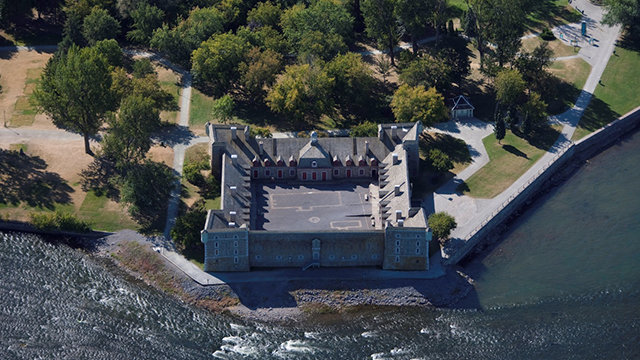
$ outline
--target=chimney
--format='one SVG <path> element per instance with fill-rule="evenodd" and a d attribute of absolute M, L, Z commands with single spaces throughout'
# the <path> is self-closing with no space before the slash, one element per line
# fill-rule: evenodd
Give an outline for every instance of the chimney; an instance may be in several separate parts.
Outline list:
<path fill-rule="evenodd" d="M 232 165 L 236 166 L 238 162 L 238 158 L 237 154 L 231 154 L 231 157 L 230 155 Z"/>
<path fill-rule="evenodd" d="M 234 211 L 230 211 L 229 214 L 229 221 L 235 223 L 236 219 L 236 212 Z"/>
<path fill-rule="evenodd" d="M 230 228 L 235 228 L 236 224 L 235 222 L 229 222 L 228 225 Z"/>
<path fill-rule="evenodd" d="M 261 140 L 259 143 L 259 154 L 262 155 L 264 154 L 264 144 Z"/>
<path fill-rule="evenodd" d="M 238 139 L 237 138 L 237 127 L 234 126 L 230 128 L 231 132 L 231 138 L 234 140 Z"/>
<path fill-rule="evenodd" d="M 396 139 L 397 137 L 397 127 L 396 125 L 392 125 L 391 128 L 391 135 L 392 139 Z"/>
<path fill-rule="evenodd" d="M 230 192 L 231 196 L 235 196 L 237 192 L 237 187 L 235 186 L 230 186 Z"/>
<path fill-rule="evenodd" d="M 393 153 L 392 156 L 393 161 L 392 162 L 393 165 L 397 165 L 398 163 L 398 155 L 397 153 Z"/>
<path fill-rule="evenodd" d="M 365 155 L 368 154 L 370 149 L 369 148 L 369 141 L 365 141 Z"/>
<path fill-rule="evenodd" d="M 403 227 L 404 224 L 404 220 L 403 219 L 399 219 L 397 222 L 398 227 Z"/>
<path fill-rule="evenodd" d="M 400 185 L 395 185 L 394 190 L 394 196 L 396 196 L 396 197 L 400 195 Z"/>
<path fill-rule="evenodd" d="M 402 211 L 400 210 L 396 210 L 396 221 L 400 221 L 402 217 Z"/>
<path fill-rule="evenodd" d="M 244 133 L 245 141 L 248 141 L 250 138 L 250 127 L 248 126 L 247 125 L 244 129 Z"/>
<path fill-rule="evenodd" d="M 379 140 L 383 140 L 384 138 L 384 130 L 382 126 L 383 125 L 378 125 L 378 136 Z"/>

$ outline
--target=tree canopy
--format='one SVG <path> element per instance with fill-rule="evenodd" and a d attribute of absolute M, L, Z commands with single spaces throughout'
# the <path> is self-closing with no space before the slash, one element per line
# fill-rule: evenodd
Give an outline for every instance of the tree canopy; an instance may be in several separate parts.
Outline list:
<path fill-rule="evenodd" d="M 426 126 L 430 126 L 435 123 L 445 121 L 448 117 L 448 110 L 444 102 L 444 97 L 433 88 L 426 90 L 424 86 L 420 86 L 412 87 L 405 84 L 400 87 L 395 93 L 391 102 L 391 107 L 397 122 L 411 122 L 420 121 Z"/>
<path fill-rule="evenodd" d="M 101 40 L 116 38 L 120 30 L 120 25 L 119 21 L 112 17 L 107 10 L 95 7 L 88 16 L 84 19 L 83 28 L 83 35 L 90 45 L 92 45 Z"/>
<path fill-rule="evenodd" d="M 244 60 L 245 54 L 250 48 L 249 43 L 241 37 L 231 33 L 214 35 L 208 40 L 203 42 L 199 48 L 192 53 L 192 72 L 194 76 L 194 80 L 210 86 L 217 92 L 225 92 L 229 90 L 231 86 L 239 80 L 241 75 L 238 66 Z"/>
<path fill-rule="evenodd" d="M 433 236 L 441 242 L 449 238 L 451 231 L 457 227 L 457 224 L 455 220 L 452 216 L 445 212 L 438 212 L 431 214 L 428 218 L 428 225 L 432 232 Z"/>
<path fill-rule="evenodd" d="M 496 92 L 496 99 L 500 102 L 506 105 L 511 105 L 524 93 L 525 87 L 525 83 L 520 73 L 515 69 L 504 69 L 499 72 L 494 81 L 494 85 Z"/>
<path fill-rule="evenodd" d="M 619 24 L 629 29 L 629 33 L 636 38 L 640 37 L 640 0 L 604 0 L 604 6 L 606 11 L 601 22 L 610 25 Z"/>
<path fill-rule="evenodd" d="M 93 48 L 79 48 L 73 45 L 66 54 L 57 55 L 50 59 L 43 72 L 41 83 L 34 91 L 33 95 L 36 108 L 49 116 L 57 127 L 74 132 L 82 134 L 84 138 L 86 153 L 92 154 L 89 144 L 89 137 L 95 135 L 104 122 L 106 113 L 115 109 L 114 98 L 111 91 L 112 78 L 108 63 L 104 56 Z"/>

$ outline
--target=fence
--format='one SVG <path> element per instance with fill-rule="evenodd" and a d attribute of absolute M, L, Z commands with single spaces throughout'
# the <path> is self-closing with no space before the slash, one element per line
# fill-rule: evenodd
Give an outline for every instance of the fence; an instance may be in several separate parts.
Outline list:
<path fill-rule="evenodd" d="M 461 246 L 450 249 L 445 256 L 445 264 L 449 265 L 457 263 L 471 252 L 475 246 L 481 242 L 487 235 L 504 221 L 526 201 L 534 195 L 539 189 L 556 171 L 560 167 L 576 155 L 589 156 L 609 145 L 627 132 L 635 128 L 640 121 L 640 106 L 622 117 L 575 143 L 569 142 L 565 143 L 554 156 L 537 172 L 532 176 L 506 200 L 501 204 L 462 240 Z"/>

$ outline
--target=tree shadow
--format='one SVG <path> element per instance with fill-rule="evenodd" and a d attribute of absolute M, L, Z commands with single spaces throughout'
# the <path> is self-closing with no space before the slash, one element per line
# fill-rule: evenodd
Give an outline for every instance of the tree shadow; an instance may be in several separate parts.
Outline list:
<path fill-rule="evenodd" d="M 197 137 L 188 127 L 175 124 L 169 124 L 162 127 L 151 135 L 151 139 L 155 142 L 171 147 L 182 144 L 183 145 L 189 144 L 193 140 Z"/>
<path fill-rule="evenodd" d="M 529 137 L 528 142 L 533 146 L 539 149 L 547 151 L 551 149 L 561 135 L 561 131 L 557 130 L 550 126 L 545 125 L 541 127 L 534 129 L 532 136 Z"/>
<path fill-rule="evenodd" d="M 70 193 L 75 192 L 60 175 L 46 170 L 48 166 L 44 160 L 37 156 L 30 156 L 18 151 L 0 149 L 0 191 L 0 204 L 19 205 L 22 201 L 31 207 L 54 210 L 56 204 L 67 204 L 71 202 Z"/>
<path fill-rule="evenodd" d="M 636 52 L 640 52 L 640 36 L 636 35 L 634 38 L 634 36 L 629 34 L 629 31 L 625 31 L 622 36 L 620 40 L 618 40 L 617 45 L 617 46 L 627 50 Z"/>
<path fill-rule="evenodd" d="M 578 123 L 578 127 L 588 131 L 589 132 L 593 132 L 610 123 L 622 115 L 610 109 L 610 105 L 593 95 L 591 99 L 589 105 Z"/>
<path fill-rule="evenodd" d="M 528 158 L 527 154 L 521 151 L 515 147 L 511 145 L 507 144 L 503 144 L 502 147 L 504 150 L 516 156 L 526 158 L 524 159 L 528 159 Z"/>
<path fill-rule="evenodd" d="M 452 137 L 452 136 L 440 133 L 431 133 L 423 132 L 420 136 L 420 153 L 421 157 L 427 157 L 429 149 L 439 149 L 449 156 L 452 162 L 463 164 L 470 164 L 472 161 L 472 156 L 467 145 L 463 140 Z"/>
<path fill-rule="evenodd" d="M 531 31 L 538 30 L 544 27 L 552 28 L 567 23 L 574 23 L 578 22 L 582 19 L 582 15 L 567 6 L 558 5 L 554 0 L 540 0 L 538 1 L 529 2 L 530 6 L 527 10 L 529 14 L 525 20 L 525 27 Z"/>

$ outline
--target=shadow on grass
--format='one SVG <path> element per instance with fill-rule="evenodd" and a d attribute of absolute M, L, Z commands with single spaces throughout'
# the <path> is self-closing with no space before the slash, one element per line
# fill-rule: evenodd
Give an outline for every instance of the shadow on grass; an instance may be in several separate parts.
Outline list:
<path fill-rule="evenodd" d="M 528 159 L 528 158 L 527 154 L 521 151 L 512 145 L 505 144 L 501 146 L 504 150 L 516 156 L 526 158 L 524 159 Z"/>
<path fill-rule="evenodd" d="M 528 30 L 536 30 L 547 26 L 551 28 L 568 23 L 574 23 L 579 22 L 583 16 L 576 11 L 571 10 L 565 6 L 557 5 L 554 0 L 538 0 L 540 1 L 530 2 L 532 6 L 528 10 L 530 15 L 526 18 L 525 25 Z"/>
<path fill-rule="evenodd" d="M 583 132 L 591 133 L 610 123 L 622 115 L 611 109 L 609 105 L 595 96 L 593 96 L 588 107 L 587 108 L 578 125 L 578 131 Z"/>
<path fill-rule="evenodd" d="M 423 133 L 420 136 L 420 152 L 421 158 L 427 158 L 430 149 L 438 149 L 447 154 L 452 162 L 463 164 L 469 164 L 472 162 L 472 158 L 468 148 L 464 141 L 445 134 L 437 133 Z"/>
<path fill-rule="evenodd" d="M 483 82 L 476 80 L 466 79 L 463 83 L 464 94 L 469 97 L 472 103 L 475 108 L 474 113 L 474 117 L 482 120 L 492 122 L 496 101 L 492 89 L 488 88 L 483 90 Z"/>
<path fill-rule="evenodd" d="M 30 156 L 18 151 L 0 149 L 0 194 L 0 204 L 8 204 L 17 205 L 23 202 L 32 207 L 54 210 L 56 204 L 67 204 L 71 202 L 70 194 L 74 191 L 59 174 L 47 171 L 48 164 L 38 156 Z"/>
<path fill-rule="evenodd" d="M 621 38 L 617 43 L 617 46 L 627 50 L 636 52 L 640 52 L 640 36 L 636 35 L 636 37 L 630 36 L 628 31 L 625 31 Z"/>
<path fill-rule="evenodd" d="M 577 88 L 572 84 L 561 79 L 555 76 L 551 75 L 547 85 L 544 87 L 554 90 L 543 92 L 542 94 L 543 100 L 548 104 L 547 111 L 549 115 L 555 115 L 560 114 L 571 108 L 575 103 L 580 95 L 582 90 Z"/>
<path fill-rule="evenodd" d="M 561 132 L 557 130 L 550 126 L 544 126 L 534 130 L 531 136 L 527 140 L 529 144 L 539 149 L 547 151 L 553 146 L 558 139 L 561 134 Z M 518 136 L 522 136 L 519 133 Z"/>

